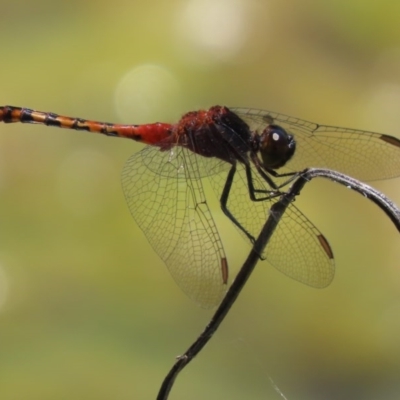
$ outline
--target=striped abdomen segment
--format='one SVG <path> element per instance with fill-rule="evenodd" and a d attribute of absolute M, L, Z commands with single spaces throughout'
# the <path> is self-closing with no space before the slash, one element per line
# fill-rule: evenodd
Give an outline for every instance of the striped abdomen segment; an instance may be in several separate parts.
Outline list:
<path fill-rule="evenodd" d="M 87 131 L 111 136 L 122 137 L 131 139 L 148 144 L 154 145 L 163 141 L 171 137 L 173 129 L 172 124 L 158 123 L 139 125 L 128 125 L 116 124 L 87 120 L 79 118 L 73 118 L 52 113 L 36 111 L 32 109 L 9 106 L 0 106 L 0 122 L 8 123 L 12 123 L 16 122 L 40 124 L 62 128 Z"/>

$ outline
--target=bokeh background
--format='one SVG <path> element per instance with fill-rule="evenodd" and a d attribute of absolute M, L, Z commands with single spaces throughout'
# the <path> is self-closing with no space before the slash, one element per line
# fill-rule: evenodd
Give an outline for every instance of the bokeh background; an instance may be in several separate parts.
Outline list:
<path fill-rule="evenodd" d="M 323 123 L 382 132 L 400 137 L 400 4 L 392 1 L 351 0 L 319 1 L 238 0 L 102 1 L 0 0 L 0 103 L 27 107 L 79 117 L 127 123 L 174 121 L 187 111 L 219 104 L 267 109 Z M 1 400 L 108 399 L 155 399 L 161 382 L 174 361 L 199 334 L 213 312 L 201 309 L 182 294 L 128 213 L 120 185 L 120 173 L 126 159 L 144 146 L 125 140 L 30 125 L 0 125 L 0 396 Z M 170 399 L 399 399 L 400 391 L 400 236 L 385 215 L 366 199 L 331 182 L 310 183 L 296 203 L 327 236 L 335 252 L 338 273 L 328 289 L 316 290 L 286 278 L 266 262 L 260 263 L 241 296 L 213 340 L 176 381 Z M 215 213 L 233 271 L 239 268 L 250 248 L 221 215 L 215 200 Z M 400 204 L 400 179 L 373 184 Z"/>

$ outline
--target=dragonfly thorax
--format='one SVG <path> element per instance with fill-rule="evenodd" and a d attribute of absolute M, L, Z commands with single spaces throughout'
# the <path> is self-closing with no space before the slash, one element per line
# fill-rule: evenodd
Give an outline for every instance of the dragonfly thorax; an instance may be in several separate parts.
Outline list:
<path fill-rule="evenodd" d="M 289 134 L 281 127 L 277 125 L 268 125 L 259 137 L 258 150 L 259 151 L 265 168 L 276 169 L 285 165 L 291 158 L 295 152 L 296 144 L 293 136 Z"/>

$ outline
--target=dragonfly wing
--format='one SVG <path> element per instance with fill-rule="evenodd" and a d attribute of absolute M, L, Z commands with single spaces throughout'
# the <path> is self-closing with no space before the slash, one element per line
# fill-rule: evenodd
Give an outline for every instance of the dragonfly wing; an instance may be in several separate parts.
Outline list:
<path fill-rule="evenodd" d="M 329 285 L 334 276 L 334 265 L 333 254 L 327 241 L 322 234 L 297 207 L 291 204 L 287 209 L 277 226 L 266 248 L 264 255 L 269 262 L 280 271 L 292 278 L 313 287 L 321 288 Z M 227 203 L 228 208 L 238 221 L 253 237 L 257 237 L 270 214 L 270 208 L 279 199 L 275 198 L 268 200 L 255 202 L 250 199 L 245 171 L 242 165 L 238 165 L 238 167 Z M 227 174 L 211 175 L 209 178 L 217 196 L 221 196 L 223 186 Z M 268 187 L 255 171 L 253 171 L 253 181 L 256 189 L 267 191 Z M 248 241 L 247 237 L 240 231 L 244 238 Z"/>
<path fill-rule="evenodd" d="M 283 217 L 279 222 L 266 248 L 265 256 L 268 261 L 279 270 L 288 276 L 300 282 L 316 288 L 323 288 L 329 285 L 333 281 L 335 271 L 333 253 L 327 240 L 321 233 L 297 207 L 291 204 L 287 209 Z"/>
<path fill-rule="evenodd" d="M 122 186 L 131 214 L 145 234 L 151 245 L 166 264 L 176 282 L 187 295 L 205 308 L 213 307 L 219 303 L 227 289 L 228 269 L 226 258 L 220 237 L 205 198 L 201 181 L 196 169 L 197 157 L 193 157 L 187 149 L 175 148 L 170 151 L 161 151 L 157 148 L 148 146 L 138 153 L 134 154 L 127 162 L 122 173 Z"/>
<path fill-rule="evenodd" d="M 400 140 L 391 136 L 373 132 L 316 124 L 311 122 L 272 112 L 259 110 L 234 108 L 233 111 L 249 124 L 251 130 L 261 133 L 268 124 L 273 123 L 281 126 L 288 132 L 294 135 L 296 142 L 296 151 L 294 157 L 278 172 L 295 172 L 311 167 L 329 168 L 351 176 L 357 179 L 367 181 L 391 178 L 400 176 Z"/>
<path fill-rule="evenodd" d="M 142 161 L 143 165 L 156 174 L 166 178 L 176 179 L 177 174 L 177 170 L 184 171 L 187 176 L 195 177 L 197 179 L 229 170 L 230 165 L 226 162 L 214 157 L 212 158 L 208 158 L 200 156 L 193 152 L 179 146 L 174 146 L 170 149 L 166 150 L 161 150 L 157 147 L 149 147 L 148 152 L 152 149 L 156 156 L 150 157 L 142 157 Z M 159 158 L 162 156 L 158 153 L 165 154 L 162 158 L 162 166 L 160 163 L 154 162 L 153 157 Z"/>

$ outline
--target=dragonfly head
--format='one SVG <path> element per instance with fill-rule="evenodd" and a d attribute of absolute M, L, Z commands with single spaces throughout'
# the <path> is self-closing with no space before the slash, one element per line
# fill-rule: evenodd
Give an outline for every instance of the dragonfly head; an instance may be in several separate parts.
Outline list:
<path fill-rule="evenodd" d="M 288 134 L 281 126 L 271 124 L 266 127 L 260 136 L 259 141 L 259 151 L 265 168 L 276 169 L 282 167 L 291 159 L 295 151 L 296 143 L 292 135 Z"/>

